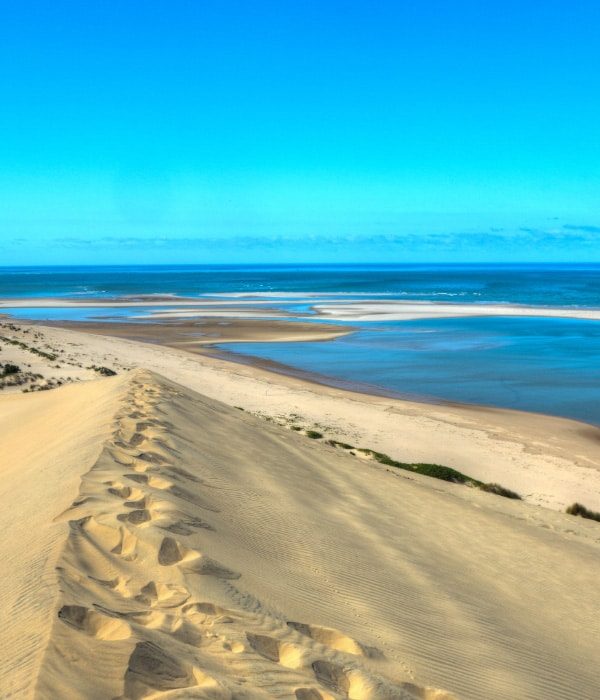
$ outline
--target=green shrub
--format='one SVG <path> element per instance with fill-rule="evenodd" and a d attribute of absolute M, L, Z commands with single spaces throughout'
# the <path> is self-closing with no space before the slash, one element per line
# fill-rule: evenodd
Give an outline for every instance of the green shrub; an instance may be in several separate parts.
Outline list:
<path fill-rule="evenodd" d="M 21 341 L 3 336 L 0 336 L 0 340 L 4 342 L 28 351 L 41 357 L 43 357 L 51 361 L 57 360 L 57 356 L 37 349 L 38 348 L 31 347 Z"/>
<path fill-rule="evenodd" d="M 395 460 L 385 454 L 366 448 L 359 448 L 358 451 L 371 456 L 375 460 L 380 463 L 392 467 L 410 471 L 423 475 L 453 483 L 464 484 L 482 489 L 487 492 L 513 499 L 519 499 L 521 498 L 517 493 L 495 483 L 487 484 L 462 473 L 455 469 L 443 465 L 426 463 L 406 463 Z"/>
<path fill-rule="evenodd" d="M 479 488 L 484 491 L 508 498 L 521 500 L 521 496 L 519 494 L 496 483 L 483 483 Z"/>
<path fill-rule="evenodd" d="M 103 376 L 115 376 L 117 373 L 113 370 L 109 368 L 101 366 L 102 367 L 93 367 L 94 370 L 98 373 Z"/>
<path fill-rule="evenodd" d="M 328 444 L 329 444 L 334 447 L 338 447 L 345 450 L 351 450 L 355 448 L 350 444 L 331 439 L 332 440 L 328 440 Z"/>
<path fill-rule="evenodd" d="M 375 460 L 382 464 L 389 466 L 406 469 L 411 467 L 410 464 L 401 462 L 394 460 L 386 454 L 378 452 L 374 450 L 367 448 L 357 448 L 357 452 L 358 451 L 368 456 L 370 456 Z"/>
<path fill-rule="evenodd" d="M 577 516 L 580 516 L 587 519 L 591 519 L 600 522 L 600 513 L 598 512 L 591 511 L 581 504 L 577 503 L 574 503 L 566 509 L 566 513 Z"/>
<path fill-rule="evenodd" d="M 0 376 L 5 377 L 11 375 L 17 374 L 21 371 L 20 367 L 14 364 L 10 363 L 6 363 L 3 367 L 0 372 Z"/>
<path fill-rule="evenodd" d="M 333 447 L 339 447 L 346 450 L 355 450 L 369 457 L 383 465 L 412 472 L 453 483 L 471 486 L 493 494 L 513 499 L 521 499 L 520 495 L 496 483 L 485 483 L 466 475 L 455 469 L 443 465 L 427 463 L 408 463 L 395 460 L 388 455 L 368 448 L 356 448 L 346 443 L 330 439 L 326 442 Z M 309 430 L 305 433 L 309 438 L 319 439 L 324 436 L 315 430 Z M 290 426 L 295 430 L 301 430 L 299 426 Z M 593 514 L 597 516 L 600 521 L 600 514 Z M 349 454 L 356 454 L 354 451 Z"/>
<path fill-rule="evenodd" d="M 417 473 L 453 483 L 479 485 L 480 482 L 452 468 L 443 465 L 423 463 L 411 464 L 410 468 Z"/>

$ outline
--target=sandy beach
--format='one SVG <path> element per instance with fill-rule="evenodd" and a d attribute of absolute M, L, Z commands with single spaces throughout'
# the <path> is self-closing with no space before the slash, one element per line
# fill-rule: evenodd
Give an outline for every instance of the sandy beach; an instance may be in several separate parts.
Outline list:
<path fill-rule="evenodd" d="M 231 317 L 218 315 L 214 319 L 210 314 L 195 320 L 183 320 L 179 317 L 152 323 L 96 321 L 83 323 L 66 321 L 48 322 L 49 326 L 71 329 L 82 332 L 159 344 L 176 348 L 180 347 L 192 351 L 217 343 L 234 342 L 311 342 L 326 341 L 349 334 L 354 329 L 350 326 L 309 323 L 294 320 L 280 321 L 275 319 L 263 320 L 255 318 L 249 319 L 239 316 Z"/>
<path fill-rule="evenodd" d="M 175 347 L 42 325 L 1 322 L 0 361 L 19 364 L 36 376 L 24 385 L 6 386 L 0 395 L 0 450 L 11 457 L 2 469 L 2 554 L 12 573 L 0 583 L 2 625 L 0 685 L 5 697 L 60 698 L 447 698 L 596 698 L 600 692 L 597 653 L 599 523 L 560 512 L 576 499 L 597 510 L 600 506 L 600 429 L 574 421 L 496 409 L 407 402 L 334 389 Z M 380 464 L 361 448 L 384 452 L 397 461 L 445 464 L 484 482 L 497 482 L 523 496 L 516 500 Z M 100 367 L 118 373 L 101 378 Z"/>
<path fill-rule="evenodd" d="M 531 413 L 468 405 L 420 403 L 354 392 L 321 385 L 296 377 L 277 374 L 257 366 L 229 362 L 212 355 L 205 345 L 216 340 L 212 337 L 190 339 L 182 336 L 181 324 L 63 323 L 64 327 L 21 324 L 22 331 L 10 331 L 15 337 L 30 343 L 32 334 L 40 334 L 35 342 L 67 360 L 59 373 L 50 361 L 43 367 L 43 358 L 10 345 L 16 361 L 34 360 L 46 375 L 60 381 L 71 375 L 81 379 L 95 375 L 85 367 L 105 365 L 118 371 L 141 367 L 157 373 L 207 396 L 241 408 L 287 426 L 295 424 L 320 430 L 325 437 L 386 453 L 396 460 L 445 464 L 486 482 L 497 482 L 516 491 L 528 502 L 560 510 L 577 501 L 600 511 L 600 428 L 576 421 Z M 244 337 L 245 342 L 290 337 L 289 329 L 283 337 L 279 329 L 292 324 L 265 324 L 226 320 L 220 331 L 231 337 Z"/>

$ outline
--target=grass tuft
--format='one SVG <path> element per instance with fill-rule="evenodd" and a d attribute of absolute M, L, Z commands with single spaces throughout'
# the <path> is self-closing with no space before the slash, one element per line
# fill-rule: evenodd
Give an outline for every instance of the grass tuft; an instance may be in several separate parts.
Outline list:
<path fill-rule="evenodd" d="M 566 513 L 573 515 L 582 517 L 588 519 L 594 520 L 600 522 L 600 513 L 592 511 L 588 509 L 580 503 L 574 503 L 566 509 Z"/>
<path fill-rule="evenodd" d="M 455 469 L 443 465 L 426 463 L 407 463 L 398 461 L 393 459 L 386 454 L 382 453 L 366 448 L 358 448 L 358 451 L 366 455 L 370 456 L 376 461 L 384 465 L 405 470 L 410 471 L 423 475 L 453 483 L 464 484 L 474 487 L 493 494 L 513 499 L 520 499 L 519 494 L 498 484 L 493 483 L 487 484 L 462 473 Z"/>
<path fill-rule="evenodd" d="M 332 440 L 328 440 L 328 444 L 329 444 L 334 447 L 338 447 L 345 450 L 350 450 L 355 449 L 354 446 L 350 445 L 350 444 L 331 439 Z"/>
<path fill-rule="evenodd" d="M 0 377 L 5 377 L 17 374 L 21 372 L 20 367 L 11 363 L 7 363 L 3 365 L 5 366 L 0 365 Z"/>
<path fill-rule="evenodd" d="M 88 368 L 88 369 L 92 369 L 102 376 L 114 376 L 118 373 L 117 372 L 109 368 L 102 366 L 97 366 L 93 365 L 89 367 Z"/>
<path fill-rule="evenodd" d="M 483 483 L 479 488 L 484 491 L 512 499 L 521 500 L 521 496 L 519 494 L 496 483 Z"/>
<path fill-rule="evenodd" d="M 417 473 L 453 483 L 474 485 L 479 486 L 480 482 L 452 468 L 438 464 L 420 463 L 410 464 L 410 469 Z"/>
<path fill-rule="evenodd" d="M 34 347 L 29 346 L 21 341 L 16 339 L 3 336 L 0 336 L 0 340 L 8 344 L 15 346 L 49 360 L 54 362 L 57 358 L 57 355 L 45 352 L 38 349 Z"/>

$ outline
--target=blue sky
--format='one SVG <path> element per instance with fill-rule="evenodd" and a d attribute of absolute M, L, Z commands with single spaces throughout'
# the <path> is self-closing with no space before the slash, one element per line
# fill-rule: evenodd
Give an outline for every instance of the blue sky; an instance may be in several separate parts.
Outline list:
<path fill-rule="evenodd" d="M 3 264 L 153 262 L 427 261 L 600 260 L 600 12 L 598 2 L 519 2 L 329 1 L 325 0 L 117 2 L 3 2 L 0 26 L 0 230 Z"/>

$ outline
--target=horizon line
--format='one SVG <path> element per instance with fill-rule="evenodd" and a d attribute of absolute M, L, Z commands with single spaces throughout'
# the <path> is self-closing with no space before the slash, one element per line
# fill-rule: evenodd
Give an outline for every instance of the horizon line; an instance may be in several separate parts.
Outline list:
<path fill-rule="evenodd" d="M 600 266 L 600 260 L 595 261 L 471 261 L 435 262 L 312 262 L 249 263 L 108 263 L 72 263 L 56 264 L 0 265 L 0 270 L 22 269 L 57 268 L 79 268 L 83 267 L 94 268 L 110 268 L 153 267 L 157 268 L 178 267 L 196 268 L 201 267 L 211 268 L 226 267 L 272 268 L 289 267 L 427 267 L 431 266 L 448 267 L 520 266 Z"/>

